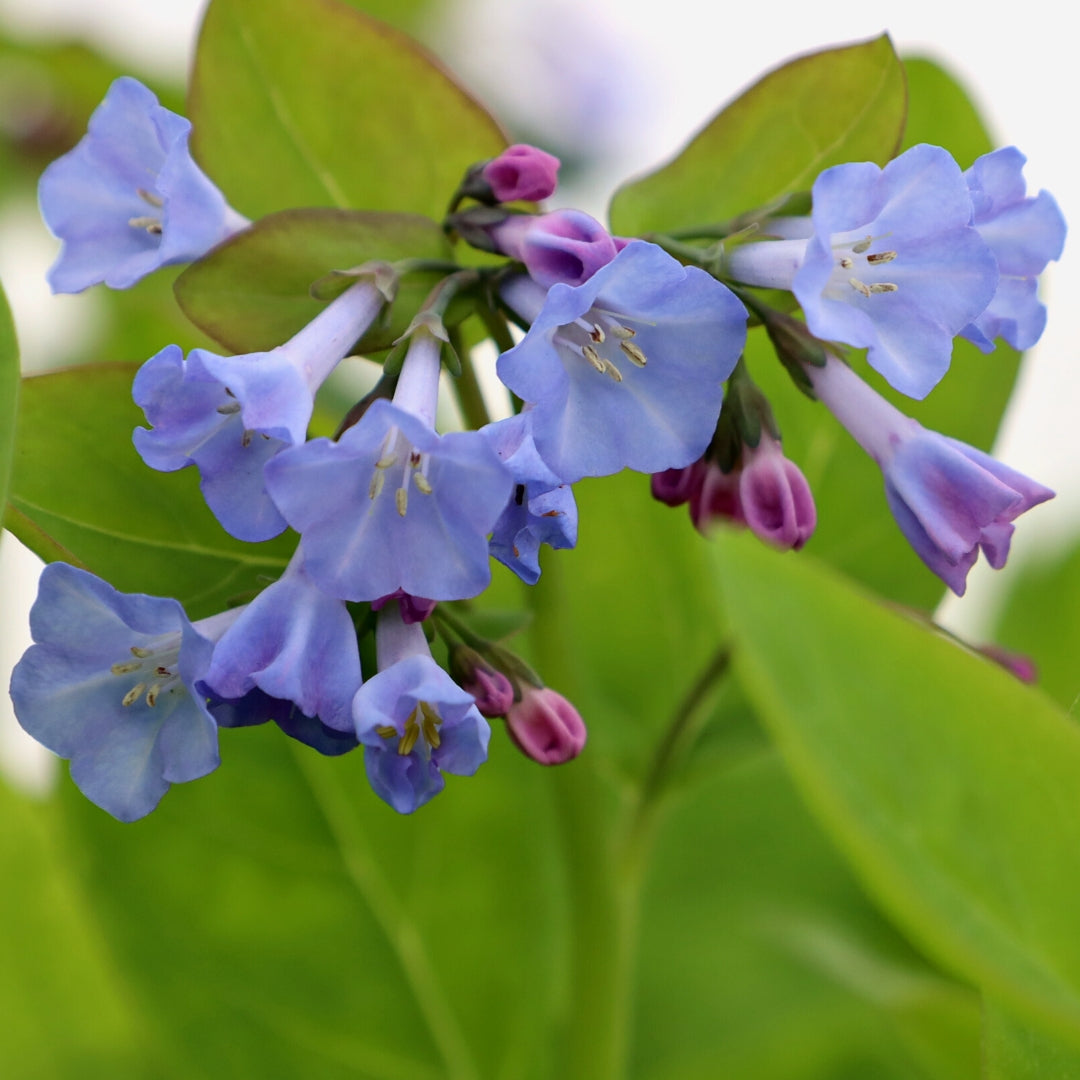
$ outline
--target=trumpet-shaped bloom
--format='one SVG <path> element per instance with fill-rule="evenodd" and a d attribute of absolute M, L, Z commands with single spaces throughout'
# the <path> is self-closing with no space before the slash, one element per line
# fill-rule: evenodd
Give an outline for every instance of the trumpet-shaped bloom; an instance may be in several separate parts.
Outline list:
<path fill-rule="evenodd" d="M 729 290 L 703 271 L 681 265 L 657 246 L 636 240 L 579 287 L 555 284 L 546 293 L 526 277 L 513 280 L 504 287 L 504 300 L 533 324 L 522 341 L 499 358 L 497 371 L 504 384 L 533 406 L 531 423 L 536 450 L 549 469 L 565 483 L 616 472 L 625 467 L 649 473 L 687 466 L 702 455 L 713 435 L 727 380 L 746 341 L 746 311 Z"/>
<path fill-rule="evenodd" d="M 361 667 L 355 627 L 343 602 L 324 593 L 307 575 L 298 557 L 294 557 L 284 574 L 247 605 L 217 643 L 203 681 L 219 698 L 238 699 L 257 688 L 272 698 L 292 702 L 301 713 L 339 731 L 352 731 L 351 702 L 361 683 Z"/>
<path fill-rule="evenodd" d="M 535 584 L 540 575 L 539 548 L 544 543 L 555 549 L 573 548 L 577 540 L 577 507 L 570 485 L 562 483 L 538 456 L 531 432 L 531 410 L 481 429 L 515 481 L 513 494 L 493 528 L 490 543 L 491 554 L 529 584 Z"/>
<path fill-rule="evenodd" d="M 960 333 L 986 353 L 994 349 L 993 339 L 1000 337 L 1017 350 L 1027 349 L 1037 342 L 1046 324 L 1046 310 L 1037 297 L 1037 279 L 1049 262 L 1061 257 L 1066 231 L 1066 223 L 1053 197 L 1045 191 L 1028 198 L 1022 172 L 1026 159 L 1015 147 L 1006 147 L 982 156 L 964 173 L 970 192 L 973 207 L 972 224 L 996 257 L 1000 277 L 997 290 L 986 310 Z"/>
<path fill-rule="evenodd" d="M 992 568 L 999 569 L 1005 565 L 1016 518 L 1030 508 L 1053 497 L 1053 492 L 969 445 L 926 429 L 878 395 L 840 360 L 830 357 L 825 367 L 807 369 L 817 395 L 883 470 L 887 503 L 905 537 L 925 564 L 959 596 L 965 592 L 967 574 L 982 550 Z"/>
<path fill-rule="evenodd" d="M 365 747 L 365 767 L 375 793 L 400 813 L 411 813 L 444 789 L 444 773 L 472 775 L 486 759 L 490 730 L 470 693 L 457 685 L 432 659 L 421 624 L 404 624 L 393 603 L 380 611 L 376 631 L 379 673 L 366 681 L 354 697 L 353 708 L 356 736 Z"/>
<path fill-rule="evenodd" d="M 137 428 L 134 435 L 135 446 L 149 467 L 171 472 L 193 464 L 199 469 L 203 496 L 224 528 L 239 539 L 253 541 L 269 539 L 287 527 L 264 487 L 263 466 L 281 450 L 304 442 L 317 389 L 374 320 L 385 299 L 373 283 L 365 280 L 352 286 L 287 343 L 268 352 L 223 357 L 202 349 L 193 349 L 186 360 L 178 346 L 168 346 L 145 363 L 135 377 L 133 399 L 143 410 L 153 429 Z"/>
<path fill-rule="evenodd" d="M 54 293 L 76 293 L 100 282 L 122 290 L 164 265 L 196 259 L 249 222 L 228 206 L 223 195 L 195 163 L 188 148 L 191 124 L 160 105 L 152 92 L 132 77 L 116 79 L 90 120 L 87 134 L 73 150 L 49 165 L 39 183 L 39 202 L 45 222 L 63 244 L 60 255 L 47 276 Z"/>
<path fill-rule="evenodd" d="M 809 329 L 818 337 L 868 349 L 868 361 L 899 392 L 923 399 L 949 368 L 953 338 L 984 311 L 998 288 L 998 268 L 992 252 L 971 223 L 971 201 L 966 180 L 950 154 L 938 147 L 922 144 L 911 148 L 882 168 L 868 162 L 839 165 L 824 171 L 813 184 L 812 236 L 805 240 L 804 218 L 777 222 L 774 231 L 790 239 L 740 245 L 729 253 L 727 270 L 733 278 L 754 285 L 791 289 L 802 306 Z"/>
<path fill-rule="evenodd" d="M 272 697 L 256 687 L 237 699 L 222 699 L 200 683 L 198 689 L 207 691 L 208 709 L 220 728 L 229 728 L 253 726 L 272 721 L 287 735 L 327 756 L 339 756 L 356 748 L 359 744 L 352 729 L 345 731 L 330 727 L 316 717 L 306 715 L 290 700 Z"/>
<path fill-rule="evenodd" d="M 32 645 L 12 672 L 11 693 L 17 718 L 28 734 L 71 763 L 71 777 L 89 799 L 122 821 L 132 821 L 151 812 L 172 783 L 188 781 L 206 775 L 218 766 L 217 727 L 196 684 L 209 664 L 214 641 L 233 618 L 231 611 L 193 625 L 175 599 L 121 593 L 94 575 L 59 562 L 45 568 L 31 616 Z"/>

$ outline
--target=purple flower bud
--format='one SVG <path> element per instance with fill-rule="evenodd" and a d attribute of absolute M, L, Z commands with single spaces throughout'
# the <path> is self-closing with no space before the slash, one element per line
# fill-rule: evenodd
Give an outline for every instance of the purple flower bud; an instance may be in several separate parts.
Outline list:
<path fill-rule="evenodd" d="M 522 200 L 527 201 L 539 201 L 549 197 L 555 192 L 560 161 L 556 157 L 528 144 L 516 144 L 509 147 L 482 168 L 481 175 L 490 187 L 492 195 L 497 202 L 504 203 Z"/>
<path fill-rule="evenodd" d="M 810 487 L 798 466 L 784 456 L 780 442 L 764 432 L 757 447 L 745 446 L 738 482 L 739 505 L 747 525 L 758 538 L 781 550 L 800 549 L 812 534 L 816 525 L 816 509 Z"/>
<path fill-rule="evenodd" d="M 716 522 L 720 520 L 727 520 L 734 523 L 745 524 L 746 520 L 741 502 L 739 477 L 738 470 L 725 473 L 714 462 L 709 462 L 704 467 L 699 486 L 690 494 L 690 514 L 694 525 L 700 533 L 707 536 Z"/>
<path fill-rule="evenodd" d="M 652 474 L 650 487 L 653 498 L 673 508 L 687 503 L 700 488 L 704 478 L 705 466 L 704 462 L 700 460 L 686 467 L 669 469 Z"/>
<path fill-rule="evenodd" d="M 579 210 L 565 209 L 538 216 L 514 215 L 489 230 L 489 235 L 499 251 L 523 263 L 533 280 L 546 288 L 560 282 L 575 287 L 584 283 L 598 270 L 610 263 L 618 253 L 615 242 L 601 224 L 589 215 Z"/>
<path fill-rule="evenodd" d="M 581 716 L 569 701 L 552 689 L 526 686 L 521 699 L 515 703 L 506 714 L 507 730 L 512 740 L 525 755 L 542 765 L 559 765 L 571 760 L 580 753 L 586 743 L 587 731 Z"/>

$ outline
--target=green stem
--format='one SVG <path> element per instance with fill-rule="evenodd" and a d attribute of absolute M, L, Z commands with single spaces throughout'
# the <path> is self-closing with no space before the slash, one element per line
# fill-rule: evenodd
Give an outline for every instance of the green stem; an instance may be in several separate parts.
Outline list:
<path fill-rule="evenodd" d="M 462 371 L 454 380 L 454 387 L 462 413 L 467 424 L 471 429 L 478 430 L 491 422 L 468 350 L 460 349 L 458 353 Z"/>

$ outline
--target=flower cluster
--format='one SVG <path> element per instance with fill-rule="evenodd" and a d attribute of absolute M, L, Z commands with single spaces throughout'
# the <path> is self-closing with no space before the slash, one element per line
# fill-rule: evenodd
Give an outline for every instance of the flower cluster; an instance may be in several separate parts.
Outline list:
<path fill-rule="evenodd" d="M 654 496 L 671 505 L 686 504 L 702 533 L 719 517 L 739 522 L 776 548 L 800 549 L 812 536 L 817 516 L 807 479 L 783 454 L 779 424 L 742 362 L 750 306 L 803 386 L 828 406 L 883 469 L 888 504 L 918 555 L 958 593 L 980 548 L 994 567 L 1004 564 L 1015 517 L 1052 494 L 973 448 L 927 431 L 883 401 L 816 338 L 867 349 L 869 362 L 899 391 L 921 398 L 943 376 L 957 334 L 988 350 L 997 335 L 1021 348 L 1038 338 L 1045 316 L 1034 291 L 1037 275 L 1061 250 L 1065 226 L 1050 196 L 1026 197 L 1016 150 L 987 155 L 964 173 L 940 147 L 916 146 L 883 168 L 859 162 L 826 170 L 814 184 L 810 217 L 763 217 L 760 236 L 731 243 L 718 259 L 682 242 L 616 237 L 582 211 L 522 208 L 555 192 L 558 160 L 520 144 L 470 169 L 450 201 L 447 235 L 502 257 L 491 266 L 449 265 L 387 357 L 379 385 L 345 416 L 334 438 L 308 437 L 316 393 L 337 367 L 372 340 L 370 332 L 397 303 L 397 282 L 416 268 L 408 262 L 355 267 L 350 285 L 294 336 L 268 351 L 231 356 L 167 345 L 139 369 L 132 392 L 148 423 L 133 434 L 145 465 L 162 472 L 195 467 L 206 503 L 232 537 L 255 543 L 294 529 L 300 538 L 282 575 L 245 604 L 192 624 L 176 599 L 122 594 L 84 570 L 57 563 L 46 568 L 32 618 L 33 645 L 15 669 L 11 694 L 23 728 L 71 762 L 72 777 L 89 798 L 126 822 L 150 812 L 171 784 L 200 777 L 217 767 L 219 729 L 274 721 L 286 734 L 329 756 L 361 747 L 371 787 L 394 810 L 410 814 L 442 790 L 446 774 L 471 776 L 488 757 L 491 718 L 504 718 L 511 743 L 539 764 L 562 764 L 582 752 L 587 731 L 576 709 L 505 645 L 478 635 L 461 605 L 486 591 L 493 557 L 530 585 L 539 580 L 541 548 L 570 549 L 578 539 L 574 483 L 631 469 L 651 476 Z M 64 245 L 49 278 L 56 290 L 127 286 L 164 264 L 199 259 L 248 226 L 189 156 L 189 126 L 132 79 L 116 81 L 79 146 L 47 170 L 40 185 L 43 214 Z M 476 312 L 503 346 L 495 368 L 514 411 L 493 423 L 472 408 L 467 431 L 436 427 L 443 369 L 461 371 L 459 320 Z M 805 325 L 764 307 L 755 287 L 789 289 L 804 311 Z M 374 652 L 376 671 L 362 671 L 361 656 Z"/>

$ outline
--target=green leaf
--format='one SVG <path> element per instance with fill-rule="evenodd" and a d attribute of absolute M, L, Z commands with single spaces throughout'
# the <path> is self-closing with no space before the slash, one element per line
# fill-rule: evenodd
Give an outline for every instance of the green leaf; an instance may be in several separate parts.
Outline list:
<path fill-rule="evenodd" d="M 18 409 L 20 370 L 18 347 L 10 311 L 4 293 L 0 288 L 0 515 L 6 506 L 15 444 L 15 434 Z"/>
<path fill-rule="evenodd" d="M 717 571 L 738 645 L 740 675 L 810 805 L 874 897 L 933 957 L 1037 1026 L 1049 1026 L 1080 1047 L 1080 936 L 1076 932 L 1076 912 L 1080 907 L 1080 820 L 1071 810 L 1080 786 L 1080 733 L 1050 702 L 997 667 L 879 606 L 807 558 L 781 558 L 745 536 L 723 535 L 718 546 Z"/>
<path fill-rule="evenodd" d="M 497 155 L 506 142 L 489 113 L 447 76 L 431 55 L 405 35 L 335 0 L 212 0 L 202 26 L 188 100 L 195 156 L 239 211 L 253 218 L 284 208 L 315 206 L 416 212 L 440 219 L 465 170 L 474 162 Z"/>
<path fill-rule="evenodd" d="M 310 286 L 333 270 L 346 270 L 373 260 L 448 259 L 449 246 L 442 231 L 432 220 L 417 215 L 308 209 L 284 211 L 264 218 L 188 268 L 174 283 L 177 300 L 191 321 L 231 351 L 238 353 L 270 350 L 286 341 L 325 308 L 325 302 L 312 298 Z M 373 351 L 388 347 L 402 333 L 439 276 L 424 272 L 404 275 L 389 321 L 377 323 L 362 341 L 362 350 Z"/>
<path fill-rule="evenodd" d="M 166 1056 L 151 1036 L 151 1029 L 109 961 L 108 955 L 95 931 L 95 922 L 77 886 L 55 808 L 39 806 L 0 784 L 0 810 L 5 826 L 0 832 L 0 872 L 5 886 L 0 892 L 0 919 L 6 931 L 0 936 L 0 1005 L 4 1018 L 4 1037 L 0 1042 L 0 1074 L 12 1077 L 60 1078 L 77 1077 L 100 1080 L 122 1076 L 140 1080 L 183 1074 L 166 1067 Z"/>
<path fill-rule="evenodd" d="M 238 542 L 223 531 L 203 502 L 193 467 L 166 476 L 145 467 L 130 441 L 134 427 L 146 421 L 131 399 L 131 383 L 138 365 L 90 365 L 23 380 L 13 480 L 5 526 L 47 562 L 60 559 L 88 568 L 122 591 L 177 597 L 193 619 L 215 613 L 279 575 L 295 543 L 288 535 L 259 545 Z"/>
<path fill-rule="evenodd" d="M 908 84 L 908 117 L 902 149 L 924 142 L 947 147 L 962 169 L 967 169 L 977 158 L 993 149 L 993 143 L 970 96 L 953 75 L 928 58 L 905 57 L 903 62 Z"/>
<path fill-rule="evenodd" d="M 896 153 L 904 127 L 906 104 L 904 73 L 887 34 L 863 43 L 814 53 L 794 60 L 771 72 L 718 113 L 672 162 L 616 191 L 609 211 L 614 232 L 634 236 L 719 223 L 784 196 L 809 189 L 817 175 L 826 167 L 849 161 L 869 160 L 884 164 Z"/>
<path fill-rule="evenodd" d="M 991 1000 L 984 1005 L 984 1032 L 983 1036 L 984 1080 L 1071 1080 L 1080 1075 L 1080 1051 L 1044 1032 L 1033 1030 Z"/>

